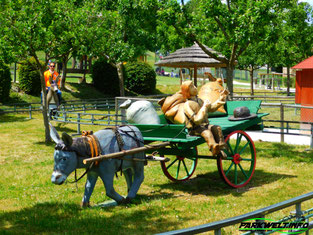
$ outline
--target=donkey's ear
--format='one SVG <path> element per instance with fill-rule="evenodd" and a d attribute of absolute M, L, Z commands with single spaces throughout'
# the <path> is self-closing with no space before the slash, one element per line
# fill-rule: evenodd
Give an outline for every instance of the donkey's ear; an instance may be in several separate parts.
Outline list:
<path fill-rule="evenodd" d="M 50 136 L 55 143 L 58 144 L 62 142 L 62 141 L 58 133 L 54 127 L 53 127 L 51 123 L 49 123 L 50 129 Z"/>
<path fill-rule="evenodd" d="M 72 145 L 73 141 L 72 137 L 66 133 L 64 131 L 62 134 L 62 139 L 65 145 L 65 146 L 70 147 Z"/>

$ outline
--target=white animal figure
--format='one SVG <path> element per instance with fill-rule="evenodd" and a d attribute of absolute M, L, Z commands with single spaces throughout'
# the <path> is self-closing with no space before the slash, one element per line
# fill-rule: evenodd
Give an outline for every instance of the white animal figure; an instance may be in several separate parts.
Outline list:
<path fill-rule="evenodd" d="M 160 124 L 160 119 L 152 103 L 148 101 L 144 100 L 138 101 L 131 103 L 131 100 L 127 100 L 122 105 L 121 103 L 120 108 L 126 109 L 127 107 L 126 114 L 126 118 L 129 123 L 140 124 Z"/>

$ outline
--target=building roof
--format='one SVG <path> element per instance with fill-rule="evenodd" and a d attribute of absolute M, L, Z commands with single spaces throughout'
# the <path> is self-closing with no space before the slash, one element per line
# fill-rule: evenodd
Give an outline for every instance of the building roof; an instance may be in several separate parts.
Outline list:
<path fill-rule="evenodd" d="M 313 69 L 313 56 L 311 57 L 310 57 L 306 59 L 298 64 L 292 67 L 292 69 Z"/>

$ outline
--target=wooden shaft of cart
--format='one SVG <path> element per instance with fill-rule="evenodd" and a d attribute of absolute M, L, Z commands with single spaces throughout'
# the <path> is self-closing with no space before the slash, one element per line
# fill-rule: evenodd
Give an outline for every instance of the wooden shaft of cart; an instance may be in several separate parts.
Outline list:
<path fill-rule="evenodd" d="M 170 142 L 163 142 L 163 143 L 151 145 L 147 145 L 142 147 L 134 148 L 135 149 L 126 150 L 119 152 L 102 155 L 96 157 L 90 158 L 83 160 L 84 165 L 85 164 L 106 159 L 116 158 L 134 154 L 142 152 L 149 150 L 159 149 L 160 148 L 165 147 L 170 145 Z"/>

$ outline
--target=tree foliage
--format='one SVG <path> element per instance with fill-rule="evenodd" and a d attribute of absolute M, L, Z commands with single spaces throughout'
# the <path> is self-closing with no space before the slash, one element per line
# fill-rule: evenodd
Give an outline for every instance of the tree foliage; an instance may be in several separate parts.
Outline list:
<path fill-rule="evenodd" d="M 184 2 L 178 3 L 173 0 L 161 1 L 163 5 L 160 14 L 164 23 L 172 27 L 174 27 L 177 33 L 189 38 L 198 43 L 201 48 L 210 56 L 227 64 L 227 84 L 231 94 L 233 90 L 233 71 L 238 59 L 247 48 L 255 42 L 264 39 L 269 36 L 270 32 L 266 26 L 278 24 L 279 16 L 292 1 L 268 0 L 261 1 L 249 0 L 244 1 L 240 0 L 225 1 L 215 0 L 204 0 L 196 1 L 198 4 L 185 5 Z M 216 55 L 205 49 L 204 44 L 224 54 L 227 58 L 226 60 L 220 58 Z M 275 29 L 274 26 L 269 29 Z"/>

